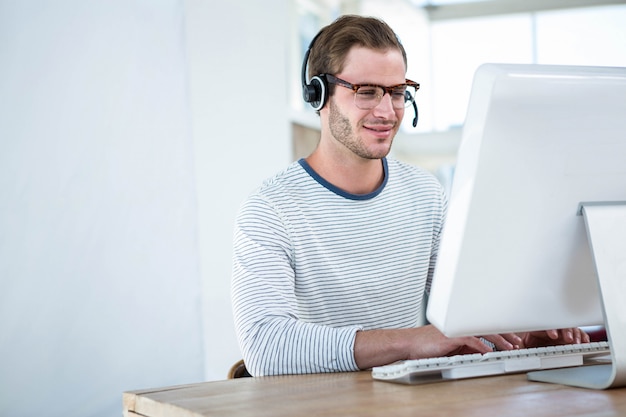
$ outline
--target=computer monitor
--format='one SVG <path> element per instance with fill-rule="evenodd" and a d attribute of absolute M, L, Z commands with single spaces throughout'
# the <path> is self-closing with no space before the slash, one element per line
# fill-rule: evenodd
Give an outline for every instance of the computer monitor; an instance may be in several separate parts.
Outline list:
<path fill-rule="evenodd" d="M 452 185 L 446 222 L 443 232 L 427 310 L 427 319 L 448 336 L 480 335 L 585 326 L 604 325 L 607 300 L 620 318 L 608 338 L 623 340 L 626 330 L 626 218 L 626 68 L 501 64 L 485 64 L 476 71 Z M 610 294 L 598 290 L 598 255 L 592 252 L 588 236 L 589 218 L 579 204 L 588 202 L 605 204 L 618 210 L 617 219 L 612 219 L 609 228 L 620 233 L 611 237 L 599 237 L 615 251 Z M 602 213 L 601 218 L 613 216 Z"/>

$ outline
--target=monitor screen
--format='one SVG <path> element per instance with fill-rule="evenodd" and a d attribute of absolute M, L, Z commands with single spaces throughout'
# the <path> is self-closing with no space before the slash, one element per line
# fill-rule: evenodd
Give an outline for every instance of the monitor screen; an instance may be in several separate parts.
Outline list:
<path fill-rule="evenodd" d="M 448 212 L 427 310 L 427 319 L 448 336 L 478 335 L 582 326 L 603 325 L 603 320 L 596 273 L 583 219 L 579 212 L 580 202 L 626 201 L 626 68 L 497 64 L 485 64 L 478 69 L 475 75 L 450 195 Z"/>

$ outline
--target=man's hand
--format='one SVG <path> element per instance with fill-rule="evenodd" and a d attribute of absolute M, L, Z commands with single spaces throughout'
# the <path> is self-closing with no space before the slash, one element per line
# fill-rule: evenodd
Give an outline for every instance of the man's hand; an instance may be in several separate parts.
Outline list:
<path fill-rule="evenodd" d="M 399 360 L 416 359 L 474 353 L 486 353 L 493 350 L 478 337 L 468 337 L 448 338 L 432 325 L 408 329 L 394 329 L 357 331 L 354 347 L 354 354 L 356 362 L 360 369 L 367 369 L 372 367 L 385 365 Z M 495 345 L 497 350 L 507 350 L 565 344 L 586 343 L 590 341 L 589 335 L 577 327 L 567 329 L 540 331 L 516 334 L 515 333 L 485 336 L 484 338 Z"/>
<path fill-rule="evenodd" d="M 357 331 L 354 347 L 354 357 L 359 369 L 366 369 L 376 366 L 385 365 L 399 360 L 416 359 L 471 353 L 486 353 L 491 351 L 492 349 L 476 337 L 449 338 L 444 335 L 432 325 L 406 329 L 388 329 Z"/>
<path fill-rule="evenodd" d="M 568 344 L 589 343 L 590 339 L 589 335 L 579 328 L 566 328 L 568 329 L 551 330 L 535 332 L 530 332 L 520 335 L 523 340 L 522 347 L 537 347 L 559 345 Z"/>
<path fill-rule="evenodd" d="M 483 337 L 494 344 L 497 350 L 507 350 L 569 344 L 587 343 L 590 342 L 590 336 L 579 328 L 566 328 L 568 329 L 551 330 L 531 332 L 516 334 L 491 335 Z"/>

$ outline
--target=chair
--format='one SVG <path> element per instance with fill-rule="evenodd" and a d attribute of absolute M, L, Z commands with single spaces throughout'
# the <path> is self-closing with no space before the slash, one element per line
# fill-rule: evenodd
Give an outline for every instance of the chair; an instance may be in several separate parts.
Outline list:
<path fill-rule="evenodd" d="M 253 376 L 248 372 L 244 363 L 243 359 L 238 361 L 230 368 L 230 369 L 228 373 L 228 379 L 232 379 L 245 377 L 249 377 Z"/>

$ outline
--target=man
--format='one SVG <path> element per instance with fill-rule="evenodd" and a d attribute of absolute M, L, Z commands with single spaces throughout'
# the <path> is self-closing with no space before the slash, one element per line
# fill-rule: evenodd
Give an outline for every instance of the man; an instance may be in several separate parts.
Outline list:
<path fill-rule="evenodd" d="M 391 363 L 400 360 L 473 352 L 485 353 L 493 349 L 476 337 L 447 338 L 431 325 L 418 327 L 418 318 L 431 280 L 446 209 L 444 191 L 434 177 L 423 170 L 387 158 L 407 105 L 411 106 L 418 84 L 406 79 L 407 62 L 405 50 L 392 30 L 381 20 L 357 16 L 343 16 L 322 30 L 312 42 L 303 65 L 304 98 L 320 113 L 321 139 L 314 152 L 269 180 L 245 202 L 238 217 L 235 232 L 233 282 L 233 306 L 236 328 L 245 363 L 252 375 L 353 371 Z M 553 344 L 589 341 L 578 328 L 521 335 L 494 335 L 486 338 L 501 350 L 549 342 Z M 310 81 L 305 80 L 308 63 Z"/>

